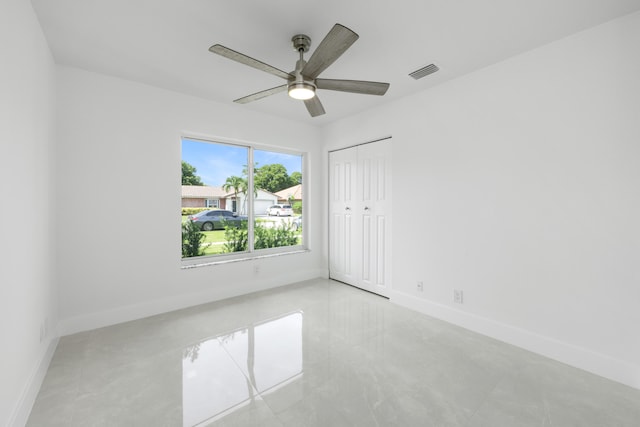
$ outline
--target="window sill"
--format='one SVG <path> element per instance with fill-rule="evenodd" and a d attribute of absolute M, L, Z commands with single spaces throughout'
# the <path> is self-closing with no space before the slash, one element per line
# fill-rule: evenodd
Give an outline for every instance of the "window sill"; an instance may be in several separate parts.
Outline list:
<path fill-rule="evenodd" d="M 183 264 L 180 269 L 189 269 L 210 266 L 222 265 L 240 262 L 252 261 L 254 260 L 271 258 L 283 256 L 310 252 L 310 249 L 295 249 L 295 250 L 273 253 L 247 256 L 238 258 L 228 259 L 218 259 L 214 260 L 210 258 L 204 259 L 200 262 L 195 262 L 189 259 L 187 265 L 186 260 L 182 260 Z"/>

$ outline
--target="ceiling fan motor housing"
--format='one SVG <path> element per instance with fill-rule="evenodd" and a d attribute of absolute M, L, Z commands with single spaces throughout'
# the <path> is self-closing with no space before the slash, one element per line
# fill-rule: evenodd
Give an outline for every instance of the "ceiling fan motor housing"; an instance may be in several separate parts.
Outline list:
<path fill-rule="evenodd" d="M 293 36 L 291 40 L 293 44 L 293 47 L 295 51 L 300 52 L 302 49 L 302 52 L 306 53 L 309 49 L 311 44 L 311 40 L 309 36 L 303 34 L 299 34 L 294 36 Z"/>

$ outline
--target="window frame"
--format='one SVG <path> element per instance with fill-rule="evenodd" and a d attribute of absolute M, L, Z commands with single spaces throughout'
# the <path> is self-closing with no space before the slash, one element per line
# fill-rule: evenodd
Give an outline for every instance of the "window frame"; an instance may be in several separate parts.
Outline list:
<path fill-rule="evenodd" d="M 206 255 L 184 258 L 180 257 L 182 269 L 212 265 L 227 264 L 227 263 L 300 253 L 309 251 L 307 227 L 305 225 L 308 217 L 307 212 L 308 198 L 307 183 L 308 179 L 303 179 L 302 186 L 302 244 L 261 249 L 254 249 L 255 239 L 254 227 L 256 216 L 254 205 L 254 197 L 248 197 L 249 194 L 253 194 L 254 176 L 254 167 L 247 167 L 247 176 L 248 188 L 246 196 L 248 224 L 248 242 L 246 251 L 221 254 Z M 182 133 L 179 138 L 180 148 L 184 139 L 202 143 L 228 145 L 247 149 L 247 165 L 255 165 L 254 156 L 254 150 L 266 151 L 297 156 L 301 156 L 301 172 L 303 177 L 307 177 L 309 152 L 289 148 L 260 143 L 237 140 L 220 137 L 212 137 Z M 179 154 L 182 161 L 182 147 Z"/>

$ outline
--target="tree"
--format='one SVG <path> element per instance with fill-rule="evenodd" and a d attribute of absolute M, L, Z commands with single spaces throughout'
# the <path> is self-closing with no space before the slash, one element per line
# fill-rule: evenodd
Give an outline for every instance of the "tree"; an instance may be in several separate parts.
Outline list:
<path fill-rule="evenodd" d="M 203 186 L 204 184 L 201 179 L 197 174 L 196 176 L 197 169 L 189 163 L 182 161 L 182 185 L 188 185 Z"/>
<path fill-rule="evenodd" d="M 225 192 L 232 190 L 234 194 L 234 200 L 236 203 L 235 210 L 236 214 L 238 210 L 238 192 L 246 192 L 247 185 L 246 180 L 241 177 L 235 176 L 229 176 L 226 180 L 222 187 Z"/>
<path fill-rule="evenodd" d="M 243 185 L 240 191 L 246 195 L 248 194 L 248 166 L 243 164 L 242 177 L 243 181 L 244 179 Z M 243 199 L 243 205 L 241 211 L 242 213 L 246 213 L 247 209 L 246 210 L 247 204 L 248 196 Z M 253 191 L 254 195 L 254 199 L 257 199 L 258 195 L 258 186 L 254 185 Z M 254 176 L 257 170 L 256 167 L 258 163 L 256 162 L 253 169 Z"/>
<path fill-rule="evenodd" d="M 297 171 L 293 171 L 290 176 L 290 180 L 292 181 L 292 186 L 295 185 L 301 184 L 302 182 L 302 173 Z"/>
<path fill-rule="evenodd" d="M 256 175 L 258 171 L 258 162 L 254 162 L 253 167 L 254 184 L 253 188 L 254 194 L 254 199 L 257 198 L 258 194 L 258 190 L 260 187 L 256 184 L 255 179 Z M 244 178 L 248 189 L 248 171 L 249 169 L 247 165 L 243 165 L 242 173 L 242 177 Z M 245 201 L 246 203 L 246 199 L 245 197 Z"/>
<path fill-rule="evenodd" d="M 289 187 L 293 185 L 285 167 L 280 164 L 268 164 L 256 169 L 254 177 L 255 187 L 274 193 L 281 190 Z"/>

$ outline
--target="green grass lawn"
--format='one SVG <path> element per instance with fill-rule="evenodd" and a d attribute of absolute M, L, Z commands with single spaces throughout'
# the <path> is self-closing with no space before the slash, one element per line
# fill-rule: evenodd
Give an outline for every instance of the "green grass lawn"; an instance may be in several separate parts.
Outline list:
<path fill-rule="evenodd" d="M 205 231 L 201 232 L 206 236 L 201 246 L 205 246 L 204 255 L 218 254 L 223 252 L 223 247 L 225 240 L 225 230 L 215 230 L 213 231 Z"/>

